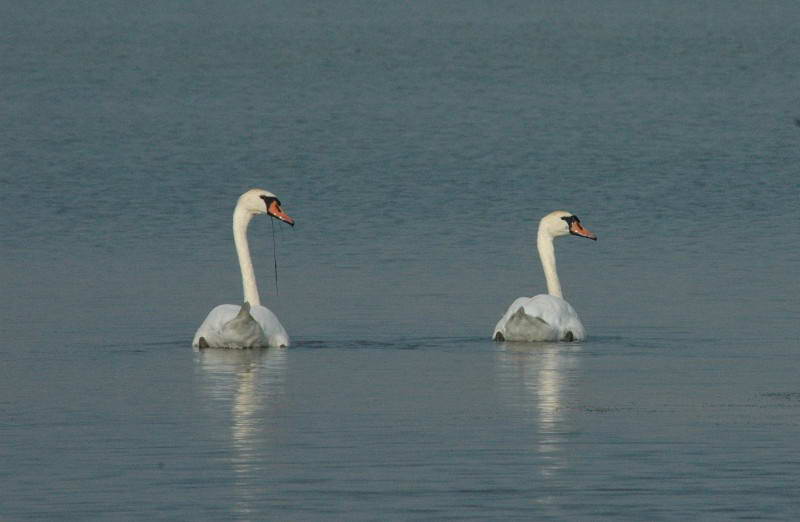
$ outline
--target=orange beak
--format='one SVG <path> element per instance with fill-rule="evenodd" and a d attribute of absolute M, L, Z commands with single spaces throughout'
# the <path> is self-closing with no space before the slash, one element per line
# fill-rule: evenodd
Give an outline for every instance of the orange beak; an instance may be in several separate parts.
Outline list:
<path fill-rule="evenodd" d="M 290 225 L 290 226 L 294 226 L 294 219 L 289 216 L 288 214 L 284 213 L 277 201 L 274 200 L 270 203 L 267 211 L 268 215 L 272 216 Z"/>
<path fill-rule="evenodd" d="M 583 227 L 579 221 L 575 220 L 570 224 L 570 228 L 569 230 L 572 235 L 588 238 L 596 241 L 597 237 L 594 233 Z"/>

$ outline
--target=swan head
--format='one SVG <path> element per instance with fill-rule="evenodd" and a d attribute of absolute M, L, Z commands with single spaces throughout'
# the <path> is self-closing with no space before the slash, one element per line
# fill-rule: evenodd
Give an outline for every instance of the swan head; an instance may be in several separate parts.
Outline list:
<path fill-rule="evenodd" d="M 294 227 L 294 219 L 284 212 L 282 209 L 280 200 L 271 192 L 261 189 L 251 189 L 240 196 L 237 205 L 237 209 L 240 209 L 252 215 L 265 214 L 288 224 Z"/>
<path fill-rule="evenodd" d="M 587 229 L 583 227 L 578 217 L 570 212 L 559 210 L 550 213 L 542 218 L 540 222 L 539 229 L 540 234 L 544 233 L 552 237 L 571 235 L 597 240 L 597 236 Z"/>

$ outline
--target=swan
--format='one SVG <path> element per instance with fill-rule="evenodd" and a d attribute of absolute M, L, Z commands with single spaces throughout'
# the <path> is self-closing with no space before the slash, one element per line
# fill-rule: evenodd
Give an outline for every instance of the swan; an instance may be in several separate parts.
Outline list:
<path fill-rule="evenodd" d="M 260 299 L 248 245 L 247 230 L 250 221 L 254 215 L 266 214 L 294 227 L 294 220 L 282 210 L 280 200 L 271 192 L 261 189 L 251 189 L 240 196 L 233 214 L 233 236 L 241 272 L 244 295 L 244 305 L 223 304 L 213 308 L 196 332 L 193 341 L 193 348 L 240 348 L 263 347 L 289 347 L 289 337 L 274 313 L 260 304 Z"/>
<path fill-rule="evenodd" d="M 585 339 L 585 329 L 573 307 L 564 299 L 556 269 L 556 263 L 553 239 L 560 236 L 571 235 L 597 240 L 596 235 L 584 228 L 576 215 L 565 211 L 554 211 L 542 218 L 539 224 L 537 239 L 537 247 L 547 283 L 548 293 L 529 297 L 520 297 L 512 303 L 495 327 L 492 338 L 496 341 L 579 341 Z"/>

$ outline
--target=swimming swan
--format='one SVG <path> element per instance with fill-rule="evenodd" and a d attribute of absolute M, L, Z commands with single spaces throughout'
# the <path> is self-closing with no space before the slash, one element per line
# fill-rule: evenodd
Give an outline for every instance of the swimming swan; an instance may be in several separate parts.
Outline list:
<path fill-rule="evenodd" d="M 259 214 L 265 214 L 293 226 L 295 221 L 282 211 L 280 200 L 273 193 L 260 189 L 251 189 L 240 196 L 233 214 L 233 236 L 241 272 L 245 301 L 243 305 L 223 304 L 212 309 L 195 334 L 193 341 L 193 348 L 220 348 L 289 347 L 289 338 L 285 330 L 273 312 L 261 305 L 247 238 L 247 228 L 252 217 Z"/>
<path fill-rule="evenodd" d="M 547 282 L 548 294 L 542 294 L 532 297 L 520 297 L 514 301 L 497 324 L 493 333 L 493 340 L 498 341 L 577 341 L 585 339 L 585 329 L 573 307 L 563 299 L 560 283 L 557 275 L 553 239 L 560 236 L 573 235 L 596 240 L 596 235 L 583 227 L 577 216 L 565 211 L 555 211 L 541 218 L 537 236 L 537 248 Z"/>

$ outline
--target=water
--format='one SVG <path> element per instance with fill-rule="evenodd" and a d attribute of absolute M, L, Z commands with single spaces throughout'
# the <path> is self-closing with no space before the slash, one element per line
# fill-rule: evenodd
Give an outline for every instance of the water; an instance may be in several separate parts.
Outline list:
<path fill-rule="evenodd" d="M 798 210 L 799 118 L 796 3 L 646 3 L 618 0 L 598 6 L 590 2 L 539 3 L 271 2 L 150 4 L 70 2 L 1 3 L 0 166 L 2 333 L 0 519 L 412 520 L 469 519 L 792 519 L 800 512 L 800 386 Z M 254 220 L 250 235 L 263 301 L 277 313 L 295 343 L 289 351 L 193 352 L 189 345 L 195 329 L 213 305 L 240 300 L 240 282 L 229 231 L 234 198 L 252 185 L 274 191 L 298 225 L 275 228 L 279 288 L 274 286 L 272 229 L 265 219 Z M 557 207 L 574 211 L 600 240 L 560 239 L 556 250 L 565 294 L 583 318 L 590 339 L 580 344 L 513 345 L 490 342 L 492 327 L 513 298 L 545 290 L 534 248 L 536 220 Z"/>

